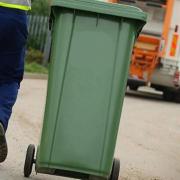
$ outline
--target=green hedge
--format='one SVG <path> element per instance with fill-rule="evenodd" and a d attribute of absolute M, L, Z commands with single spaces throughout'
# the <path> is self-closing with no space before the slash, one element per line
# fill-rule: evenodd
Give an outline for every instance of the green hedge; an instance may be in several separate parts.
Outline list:
<path fill-rule="evenodd" d="M 43 53 L 41 51 L 31 48 L 30 47 L 27 51 L 26 56 L 26 62 L 29 63 L 35 62 L 39 64 L 42 64 L 43 58 Z"/>
<path fill-rule="evenodd" d="M 49 9 L 49 4 L 48 0 L 33 0 L 32 3 L 32 11 L 31 9 L 30 14 L 42 15 L 46 16 L 49 15 L 50 7 Z"/>
<path fill-rule="evenodd" d="M 48 68 L 36 63 L 37 62 L 34 62 L 30 63 L 26 63 L 25 66 L 25 71 L 28 72 L 33 73 L 48 74 Z"/>

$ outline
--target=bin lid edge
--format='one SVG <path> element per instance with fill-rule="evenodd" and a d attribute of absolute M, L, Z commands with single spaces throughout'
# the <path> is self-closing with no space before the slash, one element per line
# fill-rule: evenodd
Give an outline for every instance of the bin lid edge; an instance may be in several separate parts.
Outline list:
<path fill-rule="evenodd" d="M 93 0 L 54 0 L 52 4 L 52 7 L 64 7 L 73 9 L 82 10 L 86 11 L 99 13 L 104 14 L 112 15 L 122 17 L 134 19 L 139 20 L 146 22 L 147 18 L 147 14 L 140 9 L 139 8 L 127 5 L 111 3 L 103 2 L 95 0 L 91 1 Z"/>

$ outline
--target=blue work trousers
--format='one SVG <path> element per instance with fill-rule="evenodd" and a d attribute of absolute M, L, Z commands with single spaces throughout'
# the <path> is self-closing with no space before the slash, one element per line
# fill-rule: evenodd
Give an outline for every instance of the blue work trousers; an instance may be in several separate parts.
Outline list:
<path fill-rule="evenodd" d="M 24 67 L 25 47 L 28 33 L 27 28 L 27 17 L 26 12 L 16 9 L 12 9 L 8 8 L 0 7 L 0 121 L 4 126 L 6 131 L 8 124 L 12 111 L 13 105 L 15 104 L 18 92 L 19 87 L 23 77 Z"/>

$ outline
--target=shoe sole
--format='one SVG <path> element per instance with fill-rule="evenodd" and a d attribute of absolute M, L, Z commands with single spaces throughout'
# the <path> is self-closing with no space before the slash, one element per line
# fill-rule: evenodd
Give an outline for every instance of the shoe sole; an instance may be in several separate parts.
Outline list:
<path fill-rule="evenodd" d="M 0 163 L 4 162 L 7 156 L 8 150 L 6 139 L 5 134 L 4 128 L 3 127 L 1 123 L 0 125 Z"/>

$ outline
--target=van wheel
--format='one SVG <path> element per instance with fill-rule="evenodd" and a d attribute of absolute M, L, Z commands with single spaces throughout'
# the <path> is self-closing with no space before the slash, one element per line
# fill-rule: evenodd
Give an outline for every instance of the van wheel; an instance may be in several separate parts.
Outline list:
<path fill-rule="evenodd" d="M 135 91 L 139 90 L 138 89 L 138 86 L 136 85 L 129 85 L 129 89 Z"/>
<path fill-rule="evenodd" d="M 173 101 L 175 98 L 175 93 L 172 92 L 168 90 L 164 90 L 166 91 L 163 91 L 163 99 L 167 101 Z"/>
<path fill-rule="evenodd" d="M 175 101 L 176 103 L 180 103 L 180 93 L 179 92 L 175 94 Z"/>

